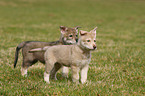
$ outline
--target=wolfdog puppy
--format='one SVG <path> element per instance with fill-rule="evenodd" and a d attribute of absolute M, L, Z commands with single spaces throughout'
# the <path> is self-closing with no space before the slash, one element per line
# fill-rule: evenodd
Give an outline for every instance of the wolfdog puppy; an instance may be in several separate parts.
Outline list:
<path fill-rule="evenodd" d="M 21 71 L 22 76 L 27 76 L 27 71 L 28 67 L 34 64 L 38 61 L 39 61 L 44 64 L 45 64 L 44 56 L 44 52 L 41 52 L 29 53 L 29 50 L 36 48 L 38 48 L 47 46 L 62 45 L 68 45 L 75 44 L 77 40 L 78 26 L 74 28 L 69 28 L 64 26 L 60 26 L 61 35 L 59 40 L 57 41 L 52 42 L 48 42 L 32 41 L 26 41 L 21 43 L 17 46 L 15 54 L 14 67 L 15 68 L 17 63 L 19 51 L 22 47 L 22 50 L 23 59 Z M 66 67 L 64 67 L 63 70 L 63 75 L 66 76 L 67 76 L 68 72 L 68 68 Z"/>
<path fill-rule="evenodd" d="M 86 82 L 87 78 L 87 75 L 89 64 L 91 60 L 91 51 L 95 50 L 97 48 L 96 45 L 96 31 L 97 27 L 95 28 L 89 32 L 85 31 L 80 31 L 79 34 L 79 39 L 77 44 L 75 45 L 60 45 L 49 47 L 39 48 L 30 50 L 30 52 L 33 52 L 34 50 L 34 54 L 37 51 L 47 50 L 46 51 L 44 55 L 46 64 L 45 64 L 44 81 L 47 81 L 45 82 L 49 83 L 49 77 L 57 79 L 56 76 L 57 71 L 63 66 L 71 67 L 72 71 L 72 81 L 75 82 L 79 82 L 79 72 L 81 69 L 81 82 L 82 84 Z"/>

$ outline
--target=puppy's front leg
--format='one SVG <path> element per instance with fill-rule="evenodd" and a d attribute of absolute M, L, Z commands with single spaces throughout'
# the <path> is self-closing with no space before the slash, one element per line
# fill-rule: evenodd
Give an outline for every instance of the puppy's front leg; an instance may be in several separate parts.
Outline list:
<path fill-rule="evenodd" d="M 80 68 L 76 66 L 71 66 L 72 72 L 72 81 L 78 83 L 79 83 L 79 70 Z"/>
<path fill-rule="evenodd" d="M 81 71 L 81 83 L 84 84 L 86 82 L 87 78 L 87 74 L 89 65 L 88 64 L 84 66 Z"/>
<path fill-rule="evenodd" d="M 62 68 L 62 73 L 63 77 L 67 77 L 68 79 L 69 68 L 64 66 Z"/>
<path fill-rule="evenodd" d="M 57 80 L 56 75 L 57 71 L 62 67 L 62 65 L 58 63 L 56 63 L 51 71 L 51 75 L 50 75 L 52 79 L 53 79 Z"/>

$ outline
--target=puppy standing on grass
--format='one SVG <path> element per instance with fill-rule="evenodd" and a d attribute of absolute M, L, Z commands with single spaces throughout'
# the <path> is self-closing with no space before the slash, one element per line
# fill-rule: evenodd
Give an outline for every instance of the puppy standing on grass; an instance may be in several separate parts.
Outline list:
<path fill-rule="evenodd" d="M 84 31 L 80 31 L 79 36 L 80 36 L 79 39 L 78 43 L 75 45 L 69 45 L 71 46 L 65 45 L 59 45 L 46 48 L 48 47 L 46 47 L 42 49 L 38 48 L 39 49 L 33 49 L 29 51 L 31 52 L 35 51 L 33 52 L 40 50 L 38 51 L 46 50 L 45 55 L 45 62 L 46 60 L 45 68 L 44 79 L 48 84 L 49 82 L 49 77 L 57 79 L 56 76 L 57 71 L 63 66 L 71 67 L 72 71 L 72 78 L 73 82 L 78 82 L 79 80 L 79 72 L 81 69 L 81 82 L 82 84 L 86 82 L 87 78 L 87 75 L 89 64 L 91 60 L 91 51 L 95 50 L 96 48 L 96 31 L 97 27 L 90 31 L 91 32 Z"/>
<path fill-rule="evenodd" d="M 22 48 L 23 61 L 21 71 L 22 76 L 27 76 L 27 71 L 28 67 L 34 64 L 38 61 L 39 61 L 44 64 L 45 64 L 44 56 L 44 52 L 41 52 L 29 53 L 29 50 L 36 48 L 44 47 L 47 46 L 62 45 L 67 45 L 76 44 L 76 40 L 78 39 L 77 36 L 79 26 L 78 28 L 78 26 L 74 28 L 70 28 L 62 26 L 60 26 L 61 36 L 59 40 L 54 42 L 48 42 L 32 41 L 28 41 L 20 43 L 17 47 L 16 50 L 15 54 L 14 67 L 15 68 L 17 63 L 19 51 Z M 67 76 L 68 72 L 68 68 L 67 67 L 63 67 L 63 75 L 66 76 Z"/>

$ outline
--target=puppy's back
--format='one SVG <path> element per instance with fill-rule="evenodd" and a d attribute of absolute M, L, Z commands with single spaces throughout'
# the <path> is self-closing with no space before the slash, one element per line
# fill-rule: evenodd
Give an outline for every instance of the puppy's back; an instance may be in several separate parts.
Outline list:
<path fill-rule="evenodd" d="M 73 45 L 59 45 L 50 47 L 46 50 L 45 57 L 45 58 L 50 60 L 51 59 L 52 59 L 57 62 L 61 63 L 65 65 L 70 63 L 71 61 L 71 54 Z"/>

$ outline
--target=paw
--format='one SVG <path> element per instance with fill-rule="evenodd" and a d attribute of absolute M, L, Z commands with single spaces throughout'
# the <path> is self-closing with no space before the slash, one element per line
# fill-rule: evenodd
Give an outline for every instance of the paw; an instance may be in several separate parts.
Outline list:
<path fill-rule="evenodd" d="M 77 79 L 72 79 L 73 83 L 79 84 L 79 80 Z"/>
<path fill-rule="evenodd" d="M 51 76 L 51 79 L 57 80 L 56 76 Z"/>
<path fill-rule="evenodd" d="M 81 82 L 83 84 L 87 83 L 85 82 L 87 81 L 82 79 Z"/>
<path fill-rule="evenodd" d="M 66 73 L 62 73 L 62 76 L 66 78 L 68 78 L 68 74 Z"/>
<path fill-rule="evenodd" d="M 58 80 L 56 77 L 55 75 L 55 80 Z"/>
<path fill-rule="evenodd" d="M 49 84 L 50 83 L 49 80 L 49 73 L 48 75 L 45 71 L 44 76 L 44 81 L 48 83 Z"/>
<path fill-rule="evenodd" d="M 27 74 L 25 74 L 21 76 L 26 77 L 27 77 Z"/>
<path fill-rule="evenodd" d="M 21 68 L 21 74 L 23 77 L 27 77 L 27 69 Z"/>
<path fill-rule="evenodd" d="M 49 84 L 50 84 L 49 79 L 45 78 L 44 77 L 44 81 Z"/>

